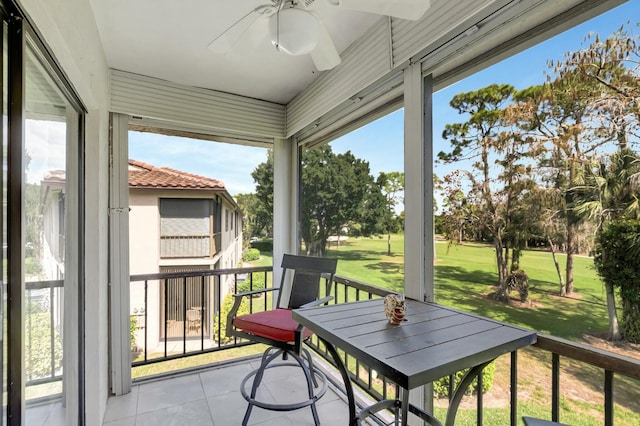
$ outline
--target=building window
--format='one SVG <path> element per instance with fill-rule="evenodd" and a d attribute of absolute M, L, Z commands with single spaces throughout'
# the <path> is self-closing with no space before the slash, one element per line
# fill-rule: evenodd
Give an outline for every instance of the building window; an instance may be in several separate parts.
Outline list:
<path fill-rule="evenodd" d="M 211 257 L 218 251 L 215 239 L 213 214 L 214 210 L 213 200 L 205 199 L 160 199 L 160 258 L 186 258 Z"/>

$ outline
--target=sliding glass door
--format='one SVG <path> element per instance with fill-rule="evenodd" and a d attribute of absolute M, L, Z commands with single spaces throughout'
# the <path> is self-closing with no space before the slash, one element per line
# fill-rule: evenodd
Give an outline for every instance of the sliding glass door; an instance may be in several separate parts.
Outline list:
<path fill-rule="evenodd" d="M 2 152 L 2 238 L 3 246 L 2 283 L 3 404 L 1 414 L 3 424 L 16 425 L 81 424 L 83 417 L 82 353 L 83 295 L 82 253 L 83 196 L 81 183 L 83 178 L 82 108 L 36 35 L 12 3 L 4 2 L 2 6 L 3 17 Z"/>
<path fill-rule="evenodd" d="M 0 178 L 2 185 L 0 185 L 2 203 L 0 209 L 0 233 L 2 241 L 2 261 L 0 264 L 1 271 L 0 275 L 1 281 L 0 319 L 2 320 L 2 326 L 0 336 L 0 340 L 2 343 L 0 354 L 2 368 L 0 372 L 2 379 L 3 398 L 2 411 L 0 411 L 0 419 L 3 419 L 2 424 L 6 424 L 7 413 L 8 365 L 7 359 L 8 349 L 7 302 L 7 285 L 8 281 L 7 272 L 8 241 L 7 230 L 7 209 L 8 205 L 7 194 L 7 168 L 8 136 L 7 132 L 8 91 L 6 90 L 8 81 L 7 70 L 7 56 L 8 48 L 7 44 L 8 26 L 3 11 L 0 10 L 0 15 L 2 18 L 2 30 L 1 34 L 2 40 L 2 55 L 0 58 L 0 67 L 2 75 L 2 89 L 0 94 L 2 98 L 2 102 L 0 104 L 2 108 L 2 114 L 0 123 L 1 129 L 0 136 L 2 139 L 2 147 L 1 151 L 2 167 L 0 171 Z"/>

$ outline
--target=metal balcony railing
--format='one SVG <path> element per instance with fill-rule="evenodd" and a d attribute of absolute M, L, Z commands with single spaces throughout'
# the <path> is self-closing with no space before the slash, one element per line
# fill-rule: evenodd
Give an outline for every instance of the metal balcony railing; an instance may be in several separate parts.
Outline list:
<path fill-rule="evenodd" d="M 131 276 L 131 296 L 140 295 L 141 304 L 136 305 L 134 296 L 132 311 L 135 324 L 131 335 L 140 341 L 143 351 L 131 366 L 138 366 L 240 347 L 251 343 L 234 339 L 226 340 L 224 333 L 224 291 L 235 292 L 252 290 L 271 285 L 272 267 L 264 267 L 139 275 Z M 25 283 L 25 341 L 27 374 L 26 387 L 62 380 L 63 374 L 61 363 L 62 356 L 61 333 L 63 290 L 63 279 Z M 605 425 L 614 425 L 614 390 L 615 377 L 625 376 L 640 381 L 640 361 L 589 346 L 540 333 L 532 350 L 551 354 L 550 419 L 561 422 L 561 361 L 575 360 L 603 372 L 602 390 Z M 398 390 L 395 384 L 347 354 L 342 353 L 343 360 L 350 370 L 352 380 L 363 390 L 376 399 L 394 398 Z M 337 275 L 334 282 L 332 303 L 341 303 L 386 296 L 388 290 Z M 517 394 L 518 374 L 518 352 L 512 352 L 510 358 L 510 424 L 515 425 L 519 423 Z M 264 298 L 251 300 L 247 307 L 249 313 L 269 309 L 271 301 Z M 482 392 L 475 394 L 477 423 L 482 425 L 483 411 Z M 321 343 L 313 339 L 308 343 L 321 356 L 331 363 L 331 358 Z M 150 332 L 151 314 L 158 315 L 155 333 Z M 169 295 L 183 300 L 176 303 L 171 302 Z M 151 334 L 157 337 L 151 345 Z M 153 299 L 156 308 L 149 306 Z M 173 338 L 170 327 L 174 327 Z"/>
<path fill-rule="evenodd" d="M 233 293 L 252 290 L 271 282 L 271 266 L 264 267 L 161 273 L 134 275 L 130 277 L 132 325 L 132 346 L 141 347 L 140 355 L 132 363 L 133 367 L 248 345 L 251 343 L 227 339 L 224 333 L 226 318 L 224 306 L 225 297 L 229 297 Z M 259 301 L 251 300 L 249 306 L 251 312 L 268 309 L 267 299 Z"/>
<path fill-rule="evenodd" d="M 272 267 L 214 270 L 180 273 L 137 275 L 131 277 L 132 294 L 136 285 L 144 288 L 144 311 L 137 314 L 144 318 L 143 323 L 148 325 L 150 308 L 148 304 L 150 293 L 157 294 L 168 287 L 166 283 L 172 280 L 181 290 L 184 298 L 188 294 L 187 282 L 195 277 L 199 283 L 202 301 L 197 308 L 204 313 L 200 318 L 210 324 L 196 324 L 196 331 L 190 328 L 188 311 L 195 307 L 178 303 L 179 309 L 175 320 L 165 318 L 157 325 L 165 330 L 163 337 L 159 340 L 160 351 L 152 354 L 148 348 L 131 366 L 136 366 L 244 346 L 251 343 L 240 340 L 223 341 L 225 314 L 223 307 L 224 296 L 222 292 L 225 288 L 233 292 L 252 290 L 264 285 L 271 286 Z M 552 385 L 549 391 L 552 402 L 550 417 L 556 421 L 560 421 L 561 358 L 584 362 L 588 366 L 600 369 L 604 372 L 603 394 L 605 425 L 613 425 L 614 379 L 620 375 L 640 380 L 640 361 L 555 337 L 539 334 L 537 344 L 530 350 L 551 353 L 551 365 Z M 348 354 L 341 352 L 344 362 L 349 368 L 352 380 L 365 392 L 375 399 L 387 399 L 396 397 L 398 389 L 395 384 Z M 332 292 L 334 297 L 330 303 L 343 303 L 380 297 L 390 294 L 389 290 L 336 275 Z M 518 351 L 510 354 L 510 425 L 519 424 L 517 391 L 518 379 Z M 269 309 L 271 301 L 263 298 L 251 300 L 247 308 L 249 313 Z M 318 355 L 332 363 L 334 362 L 318 339 L 313 338 L 308 342 Z M 476 392 L 476 424 L 482 424 L 484 413 L 482 392 Z M 179 337 L 168 337 L 169 324 L 172 320 L 178 323 Z M 150 332 L 143 330 L 144 347 L 149 348 Z M 166 297 L 160 305 L 168 309 Z M 203 296 L 208 290 L 210 298 Z M 477 379 L 482 381 L 482 374 Z M 483 388 L 480 382 L 478 388 Z M 450 378 L 449 383 L 455 382 Z"/>
<path fill-rule="evenodd" d="M 25 364 L 26 386 L 33 386 L 62 380 L 62 328 L 64 291 L 63 286 L 64 280 L 31 281 L 25 283 L 25 308 L 24 312 L 25 332 L 24 336 L 25 344 Z"/>

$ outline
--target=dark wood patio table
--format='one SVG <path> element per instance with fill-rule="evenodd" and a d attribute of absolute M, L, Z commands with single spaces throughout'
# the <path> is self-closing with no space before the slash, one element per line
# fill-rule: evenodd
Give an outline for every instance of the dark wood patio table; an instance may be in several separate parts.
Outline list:
<path fill-rule="evenodd" d="M 412 412 L 425 420 L 433 422 L 433 417 L 408 402 L 409 390 L 464 369 L 471 368 L 457 388 L 450 403 L 445 424 L 453 426 L 458 406 L 466 389 L 481 370 L 496 357 L 534 343 L 536 339 L 536 332 L 432 303 L 407 300 L 407 314 L 404 322 L 399 325 L 392 325 L 386 320 L 382 298 L 363 301 L 294 310 L 293 317 L 299 324 L 312 330 L 324 342 L 339 368 L 345 383 L 349 406 L 350 425 L 357 425 L 361 419 L 380 409 L 396 407 L 396 423 L 401 418 L 403 426 L 407 424 L 408 412 Z M 400 396 L 394 401 L 382 401 L 356 415 L 355 400 L 351 382 L 344 364 L 336 351 L 336 347 L 343 350 L 400 386 Z"/>

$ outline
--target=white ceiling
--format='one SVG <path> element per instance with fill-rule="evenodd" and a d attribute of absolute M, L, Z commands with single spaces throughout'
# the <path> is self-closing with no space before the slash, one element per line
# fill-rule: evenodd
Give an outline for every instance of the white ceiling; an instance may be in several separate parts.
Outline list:
<path fill-rule="evenodd" d="M 309 55 L 294 57 L 276 51 L 268 39 L 265 19 L 260 20 L 238 43 L 228 54 L 215 54 L 207 46 L 222 32 L 247 13 L 268 0 L 90 0 L 108 61 L 110 67 L 187 85 L 218 90 L 285 104 L 311 83 L 318 74 Z M 324 0 L 318 0 L 315 12 L 327 28 L 339 52 L 343 51 L 381 17 L 377 15 L 346 10 L 331 6 Z"/>

